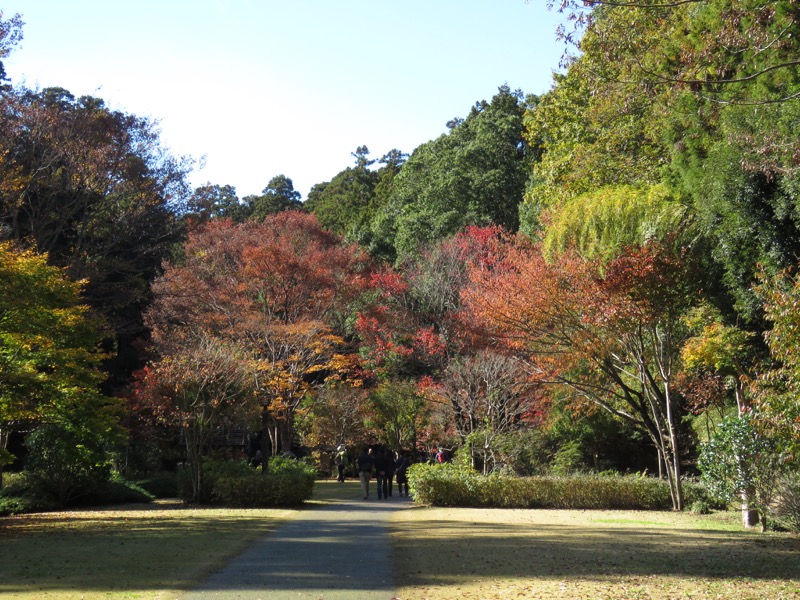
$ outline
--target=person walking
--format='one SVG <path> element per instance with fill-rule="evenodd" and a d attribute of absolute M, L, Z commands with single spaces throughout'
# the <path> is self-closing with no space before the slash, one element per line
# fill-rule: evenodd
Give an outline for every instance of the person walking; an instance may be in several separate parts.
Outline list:
<path fill-rule="evenodd" d="M 346 454 L 346 449 L 344 445 L 339 445 L 337 449 L 337 453 L 335 458 L 335 462 L 337 469 L 338 474 L 337 481 L 341 483 L 345 482 Z"/>
<path fill-rule="evenodd" d="M 405 489 L 405 496 L 408 497 L 408 487 L 407 470 L 411 463 L 409 458 L 403 450 L 400 450 L 397 455 L 395 470 L 399 497 L 403 497 Z"/>
<path fill-rule="evenodd" d="M 369 499 L 369 483 L 374 467 L 374 458 L 373 449 L 364 447 L 357 460 L 359 475 L 364 500 Z"/>
<path fill-rule="evenodd" d="M 389 479 L 391 471 L 391 466 L 392 458 L 383 448 L 379 448 L 376 455 L 374 464 L 376 480 L 377 494 L 378 499 L 384 499 L 388 498 L 389 492 Z"/>
<path fill-rule="evenodd" d="M 386 450 L 386 455 L 388 463 L 387 482 L 388 491 L 388 495 L 390 498 L 393 494 L 393 489 L 396 466 L 395 453 L 390 450 Z"/>

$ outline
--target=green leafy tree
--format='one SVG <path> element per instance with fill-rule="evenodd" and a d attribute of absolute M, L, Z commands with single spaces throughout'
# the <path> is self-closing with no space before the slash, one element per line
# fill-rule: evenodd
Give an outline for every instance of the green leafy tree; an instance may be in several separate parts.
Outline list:
<path fill-rule="evenodd" d="M 760 302 L 753 291 L 757 266 L 773 274 L 793 263 L 798 253 L 797 185 L 798 115 L 797 96 L 800 92 L 800 64 L 797 60 L 799 27 L 793 3 L 787 0 L 755 1 L 709 0 L 669 3 L 638 1 L 623 4 L 603 1 L 583 3 L 566 1 L 559 5 L 577 24 L 582 37 L 573 36 L 581 55 L 571 60 L 567 73 L 541 102 L 529 119 L 529 134 L 543 141 L 543 158 L 535 167 L 530 194 L 532 223 L 528 230 L 534 232 L 546 207 L 607 185 L 667 183 L 673 195 L 689 206 L 698 223 L 700 234 L 710 241 L 710 254 L 722 270 L 721 277 L 740 317 L 747 325 L 761 326 Z"/>
<path fill-rule="evenodd" d="M 466 118 L 452 121 L 450 132 L 417 148 L 403 165 L 393 181 L 392 192 L 388 200 L 372 218 L 373 238 L 391 241 L 396 258 L 417 254 L 421 248 L 457 233 L 469 225 L 499 225 L 514 232 L 518 225 L 518 210 L 529 175 L 528 147 L 523 138 L 523 118 L 525 103 L 521 92 L 502 86 L 490 102 L 477 102 Z"/>
<path fill-rule="evenodd" d="M 796 401 L 800 390 L 800 312 L 800 280 L 792 269 L 773 276 L 763 275 L 758 290 L 759 296 L 763 299 L 766 318 L 773 328 L 764 335 L 773 361 L 770 369 L 764 369 L 756 381 L 755 392 L 755 403 L 763 426 L 776 435 L 787 440 L 793 452 L 800 450 L 800 404 Z"/>
<path fill-rule="evenodd" d="M 271 179 L 260 195 L 248 196 L 243 199 L 248 217 L 253 220 L 260 221 L 269 215 L 286 210 L 302 210 L 301 194 L 294 189 L 293 181 L 284 175 L 277 175 Z"/>
<path fill-rule="evenodd" d="M 212 219 L 225 218 L 240 222 L 249 214 L 248 207 L 239 200 L 235 187 L 228 185 L 221 186 L 208 183 L 197 188 L 188 200 L 186 210 L 186 216 L 190 217 L 196 224 L 203 224 Z"/>
<path fill-rule="evenodd" d="M 383 440 L 392 450 L 409 449 L 416 449 L 419 434 L 426 424 L 428 417 L 427 403 L 413 382 L 407 381 L 388 381 L 382 383 L 370 393 L 369 400 L 374 412 L 374 427 L 383 432 Z"/>
<path fill-rule="evenodd" d="M 712 439 L 701 447 L 698 465 L 703 481 L 716 496 L 729 501 L 738 496 L 747 495 L 751 509 L 758 512 L 762 531 L 766 531 L 769 508 L 774 501 L 781 484 L 781 477 L 787 470 L 789 463 L 778 438 L 758 430 L 756 423 L 758 417 L 749 412 L 729 418 L 720 425 Z M 751 526 L 746 518 L 743 525 Z"/>
<path fill-rule="evenodd" d="M 375 191 L 379 178 L 378 172 L 370 168 L 376 161 L 369 159 L 369 148 L 360 145 L 352 155 L 355 159 L 355 166 L 349 167 L 335 176 L 330 182 L 315 185 L 310 192 L 306 205 L 307 209 L 314 214 L 325 228 L 349 240 L 359 237 L 359 231 L 364 228 L 364 222 L 374 210 Z"/>
<path fill-rule="evenodd" d="M 98 347 L 104 335 L 103 322 L 92 315 L 87 307 L 81 303 L 81 285 L 70 280 L 61 269 L 48 265 L 45 256 L 18 249 L 8 242 L 1 242 L 0 247 L 0 446 L 7 461 L 9 457 L 5 450 L 10 432 L 42 425 L 56 427 L 78 442 L 94 448 L 121 440 L 119 421 L 121 414 L 121 402 L 100 394 L 99 388 L 105 378 L 99 367 L 106 356 Z"/>
<path fill-rule="evenodd" d="M 178 213 L 188 193 L 186 178 L 191 162 L 173 157 L 162 147 L 157 127 L 151 120 L 109 109 L 101 99 L 86 96 L 77 98 L 62 88 L 48 88 L 37 92 L 17 87 L 0 96 L 0 225 L 6 238 L 33 244 L 37 252 L 46 253 L 51 264 L 66 267 L 68 275 L 75 280 L 86 280 L 83 293 L 87 303 L 108 319 L 110 343 L 117 352 L 107 365 L 112 376 L 106 384 L 113 389 L 126 384 L 131 371 L 139 366 L 133 341 L 146 334 L 141 314 L 150 299 L 149 284 L 160 270 L 162 262 L 184 234 Z"/>
<path fill-rule="evenodd" d="M 569 250 L 574 251 L 586 259 L 599 259 L 605 262 L 618 257 L 626 248 L 643 245 L 652 240 L 663 240 L 686 228 L 687 208 L 673 199 L 662 184 L 648 188 L 636 188 L 629 186 L 605 187 L 583 194 L 565 203 L 553 215 L 543 241 L 543 249 L 549 256 Z"/>

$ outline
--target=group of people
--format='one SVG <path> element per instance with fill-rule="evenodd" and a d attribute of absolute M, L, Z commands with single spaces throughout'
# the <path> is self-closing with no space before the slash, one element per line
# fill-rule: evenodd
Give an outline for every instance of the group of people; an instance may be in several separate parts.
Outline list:
<path fill-rule="evenodd" d="M 374 474 L 376 482 L 378 499 L 385 499 L 393 495 L 393 481 L 396 479 L 399 496 L 408 496 L 408 489 L 407 470 L 411 463 L 411 461 L 403 450 L 396 453 L 380 448 L 365 447 L 357 458 L 357 466 L 364 500 L 369 499 L 369 483 Z M 339 469 L 339 481 L 343 481 L 343 469 Z"/>

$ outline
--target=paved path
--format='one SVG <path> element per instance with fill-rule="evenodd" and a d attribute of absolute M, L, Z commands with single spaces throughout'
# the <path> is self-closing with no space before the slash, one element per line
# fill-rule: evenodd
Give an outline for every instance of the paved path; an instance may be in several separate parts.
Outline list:
<path fill-rule="evenodd" d="M 302 599 L 325 600 L 391 600 L 395 595 L 388 521 L 391 513 L 410 505 L 407 498 L 392 497 L 387 500 L 363 500 L 359 497 L 316 507 L 311 506 L 261 539 L 195 590 L 182 595 L 180 600 L 283 600 Z"/>

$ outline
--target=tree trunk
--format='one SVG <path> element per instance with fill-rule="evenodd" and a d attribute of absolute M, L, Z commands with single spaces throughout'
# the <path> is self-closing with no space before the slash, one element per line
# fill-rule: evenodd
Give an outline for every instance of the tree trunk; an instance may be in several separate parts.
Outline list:
<path fill-rule="evenodd" d="M 744 528 L 752 528 L 760 524 L 760 512 L 756 509 L 750 507 L 752 498 L 756 495 L 753 486 L 749 486 L 741 495 L 742 523 Z"/>
<path fill-rule="evenodd" d="M 673 506 L 674 510 L 683 511 L 683 504 L 679 442 L 676 429 L 670 392 L 668 385 L 665 384 L 665 391 L 666 417 L 669 435 L 669 447 L 672 457 L 672 475 L 674 478 L 674 487 Z"/>

